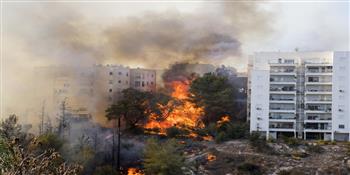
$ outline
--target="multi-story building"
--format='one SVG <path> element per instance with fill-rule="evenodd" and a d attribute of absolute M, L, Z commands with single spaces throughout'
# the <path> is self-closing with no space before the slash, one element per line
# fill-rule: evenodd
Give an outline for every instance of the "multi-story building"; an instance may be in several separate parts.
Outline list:
<path fill-rule="evenodd" d="M 349 140 L 350 128 L 349 104 L 350 94 L 350 75 L 349 77 L 350 61 L 349 52 L 258 52 L 253 56 L 248 69 L 249 78 L 248 83 L 249 114 L 248 119 L 250 122 L 250 131 L 262 132 L 268 138 L 278 138 L 284 136 L 289 136 L 307 139 L 342 140 Z"/>
<path fill-rule="evenodd" d="M 135 69 L 130 69 L 130 83 L 131 81 L 130 87 L 142 91 L 147 91 L 154 92 L 156 89 L 156 70 L 146 69 L 137 68 Z"/>
<path fill-rule="evenodd" d="M 67 112 L 81 113 L 82 111 L 92 115 L 104 116 L 105 109 L 111 104 L 117 101 L 120 97 L 122 90 L 129 88 L 134 88 L 143 91 L 156 91 L 156 70 L 140 69 L 141 68 L 133 69 L 119 65 L 93 65 L 95 66 L 83 67 L 57 66 L 55 67 L 43 67 L 37 68 L 38 80 L 38 91 L 50 89 L 50 91 L 44 93 L 42 92 L 38 92 L 45 101 L 47 110 L 54 112 L 50 115 L 61 115 L 62 102 L 65 102 Z"/>

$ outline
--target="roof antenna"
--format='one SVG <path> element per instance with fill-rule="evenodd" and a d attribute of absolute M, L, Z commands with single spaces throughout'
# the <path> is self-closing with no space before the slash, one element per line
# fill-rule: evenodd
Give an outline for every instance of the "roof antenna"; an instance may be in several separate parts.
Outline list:
<path fill-rule="evenodd" d="M 299 48 L 297 46 L 294 50 L 296 51 L 294 52 L 298 52 L 299 50 Z"/>

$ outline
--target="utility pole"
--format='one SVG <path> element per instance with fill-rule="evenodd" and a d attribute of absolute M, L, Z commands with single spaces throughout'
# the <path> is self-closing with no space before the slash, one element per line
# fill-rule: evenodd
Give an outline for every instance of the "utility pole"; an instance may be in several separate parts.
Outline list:
<path fill-rule="evenodd" d="M 41 121 L 39 129 L 39 133 L 41 136 L 44 132 L 44 124 L 45 110 L 45 100 L 43 101 L 42 110 L 41 117 Z"/>
<path fill-rule="evenodd" d="M 118 173 L 120 170 L 120 148 L 121 144 L 120 139 L 121 141 L 120 136 L 121 136 L 120 123 L 121 117 L 118 117 L 118 126 L 117 130 L 118 134 L 118 140 L 117 155 L 117 163 Z"/>
<path fill-rule="evenodd" d="M 115 138 L 116 132 L 116 128 L 115 126 L 113 130 L 112 141 L 112 167 L 114 167 L 115 163 Z M 118 171 L 119 173 L 119 170 Z"/>
<path fill-rule="evenodd" d="M 59 129 L 59 133 L 61 136 L 63 140 L 64 138 L 64 131 L 66 123 L 65 118 L 66 113 L 65 115 L 66 107 L 66 100 L 65 98 L 62 102 L 61 111 L 62 112 L 60 120 Z"/>

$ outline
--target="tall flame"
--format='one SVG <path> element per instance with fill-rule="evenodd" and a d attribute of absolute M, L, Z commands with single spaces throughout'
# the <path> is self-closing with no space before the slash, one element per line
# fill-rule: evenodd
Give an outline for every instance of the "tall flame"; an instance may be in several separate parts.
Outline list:
<path fill-rule="evenodd" d="M 128 174 L 126 175 L 144 175 L 144 173 L 140 170 L 136 168 L 128 168 Z"/>
<path fill-rule="evenodd" d="M 156 128 L 160 129 L 160 134 L 165 134 L 165 130 L 170 127 L 174 126 L 178 126 L 182 127 L 182 126 L 190 128 L 199 127 L 204 127 L 203 123 L 201 123 L 199 119 L 204 113 L 203 108 L 197 107 L 196 108 L 195 104 L 187 100 L 189 95 L 188 91 L 190 82 L 188 81 L 174 81 L 170 83 L 173 90 L 171 95 L 172 97 L 182 101 L 183 103 L 174 107 L 173 109 L 169 111 L 169 108 L 172 108 L 173 102 L 171 101 L 166 105 L 163 106 L 159 104 L 162 112 L 167 114 L 167 116 L 164 120 L 158 121 L 155 119 L 160 118 L 155 114 L 151 114 L 149 122 L 144 127 L 148 129 Z"/>

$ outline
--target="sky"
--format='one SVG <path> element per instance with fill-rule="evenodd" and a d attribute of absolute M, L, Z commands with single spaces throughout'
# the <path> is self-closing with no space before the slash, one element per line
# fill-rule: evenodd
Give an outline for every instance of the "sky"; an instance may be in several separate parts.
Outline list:
<path fill-rule="evenodd" d="M 240 71 L 246 70 L 247 55 L 251 54 L 256 51 L 293 51 L 296 47 L 301 51 L 330 50 L 349 50 L 349 1 L 327 2 L 322 1 L 314 2 L 269 1 L 256 3 L 228 2 L 188 1 L 178 1 L 166 2 L 162 1 L 136 2 L 76 2 L 66 3 L 57 1 L 49 3 L 41 2 L 4 2 L 3 7 L 3 38 L 5 58 L 5 67 L 7 59 L 19 59 L 15 64 L 25 63 L 24 59 L 31 59 L 31 65 L 44 65 L 48 63 L 45 59 L 59 53 L 37 53 L 40 49 L 48 50 L 53 48 L 45 48 L 50 42 L 45 42 L 41 40 L 58 40 L 66 36 L 55 36 L 47 30 L 55 30 L 63 23 L 84 23 L 76 32 L 98 33 L 102 30 L 106 30 L 115 23 L 132 18 L 148 22 L 142 25 L 149 26 L 153 25 L 152 20 L 157 24 L 157 17 L 168 16 L 170 21 L 174 18 L 178 21 L 186 23 L 185 27 L 193 25 L 203 27 L 186 30 L 188 38 L 209 27 L 223 25 L 217 28 L 210 29 L 207 33 L 237 33 L 234 37 L 239 43 L 239 54 L 229 52 L 219 55 L 220 59 L 208 60 L 195 59 L 196 61 L 235 66 Z M 129 64 L 136 66 L 146 67 L 151 65 L 141 65 L 142 60 L 151 61 L 140 55 L 133 55 L 137 61 Z M 96 46 L 103 34 L 96 34 L 90 42 L 96 41 Z M 192 43 L 184 39 L 176 42 L 180 44 L 199 44 L 196 42 Z M 113 57 L 114 54 L 100 53 L 99 57 Z M 104 58 L 103 63 L 113 63 L 113 58 Z M 11 50 L 16 50 L 23 46 L 21 53 L 13 54 Z M 245 14 L 243 5 L 252 7 Z M 169 29 L 162 26 L 155 29 L 160 31 Z M 162 37 L 162 32 L 155 33 L 151 35 Z M 134 38 L 125 38 L 124 43 Z M 33 48 L 32 44 L 40 46 L 40 48 Z M 147 36 L 149 32 L 139 33 Z M 157 48 L 154 52 L 163 52 Z M 114 32 L 118 34 L 118 26 Z M 151 20 L 146 14 L 151 14 Z M 225 22 L 233 24 L 226 26 Z M 48 62 L 53 65 L 58 62 Z M 227 10 L 224 6 L 230 6 Z M 196 24 L 198 23 L 209 23 L 207 24 Z M 56 52 L 67 52 L 64 50 Z M 142 44 L 149 44 L 149 41 Z M 121 38 L 116 36 L 116 40 Z M 102 49 L 102 52 L 108 52 Z M 57 21 L 57 25 L 53 24 Z"/>
<path fill-rule="evenodd" d="M 133 67 L 158 68 L 166 68 L 171 64 L 177 62 L 193 62 L 232 66 L 241 72 L 246 72 L 248 56 L 259 51 L 294 51 L 296 47 L 300 51 L 315 51 L 350 50 L 349 41 L 349 1 L 266 1 L 262 2 L 244 1 L 231 2 L 227 1 L 158 1 L 118 2 L 114 1 L 96 2 L 86 1 L 64 2 L 60 1 L 48 2 L 3 1 L 1 11 L 2 46 L 1 61 L 1 106 L 5 108 L 14 104 L 20 99 L 26 104 L 30 103 L 33 88 L 32 83 L 35 78 L 34 71 L 36 67 L 44 66 L 65 65 L 77 66 L 97 64 L 121 64 Z"/>

